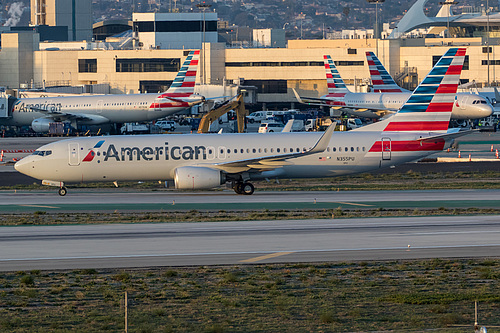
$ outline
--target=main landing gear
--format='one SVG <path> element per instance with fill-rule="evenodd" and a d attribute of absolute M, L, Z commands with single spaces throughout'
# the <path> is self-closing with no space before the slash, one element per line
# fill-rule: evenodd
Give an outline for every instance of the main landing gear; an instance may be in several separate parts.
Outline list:
<path fill-rule="evenodd" d="M 255 189 L 253 185 L 254 184 L 252 184 L 248 182 L 238 182 L 237 184 L 236 182 L 233 188 L 234 190 L 237 194 L 249 195 L 251 195 L 253 194 Z"/>
<path fill-rule="evenodd" d="M 64 187 L 60 187 L 58 191 L 58 194 L 61 196 L 65 196 L 67 194 L 67 190 L 66 187 L 62 186 Z"/>

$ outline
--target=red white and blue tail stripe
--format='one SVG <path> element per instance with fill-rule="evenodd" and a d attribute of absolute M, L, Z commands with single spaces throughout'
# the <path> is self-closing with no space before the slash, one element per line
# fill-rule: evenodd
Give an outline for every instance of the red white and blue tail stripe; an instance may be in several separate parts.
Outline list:
<path fill-rule="evenodd" d="M 451 48 L 445 53 L 434 67 L 415 90 L 403 106 L 394 116 L 390 117 L 384 131 L 419 132 L 426 131 L 430 132 L 443 133 L 447 132 L 457 89 L 465 57 L 466 48 Z"/>
<path fill-rule="evenodd" d="M 399 87 L 390 75 L 377 57 L 373 52 L 366 52 L 366 55 L 370 73 L 373 89 L 374 92 L 387 93 L 393 93 L 408 92 L 408 90 Z"/>
<path fill-rule="evenodd" d="M 328 96 L 332 97 L 342 97 L 349 91 L 343 81 L 333 61 L 329 55 L 324 55 L 324 64 L 326 73 L 328 92 Z"/>
<path fill-rule="evenodd" d="M 194 51 L 190 51 L 188 55 L 181 68 L 173 82 L 169 88 L 161 97 L 187 97 L 193 94 L 195 85 L 200 54 L 200 50 L 196 50 Z"/>

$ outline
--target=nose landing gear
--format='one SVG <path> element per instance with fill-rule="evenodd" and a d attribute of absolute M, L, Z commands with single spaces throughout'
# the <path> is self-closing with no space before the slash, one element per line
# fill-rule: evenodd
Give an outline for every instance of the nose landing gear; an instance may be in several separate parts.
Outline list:
<path fill-rule="evenodd" d="M 62 186 L 64 187 L 60 187 L 58 191 L 58 194 L 61 196 L 65 196 L 67 194 L 67 190 L 66 187 Z"/>

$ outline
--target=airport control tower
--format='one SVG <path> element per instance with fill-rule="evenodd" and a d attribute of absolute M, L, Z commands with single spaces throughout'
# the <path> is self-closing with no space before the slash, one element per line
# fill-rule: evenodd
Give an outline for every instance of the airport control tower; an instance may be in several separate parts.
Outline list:
<path fill-rule="evenodd" d="M 68 26 L 68 40 L 72 41 L 91 40 L 92 36 L 92 0 L 31 0 L 31 25 Z"/>

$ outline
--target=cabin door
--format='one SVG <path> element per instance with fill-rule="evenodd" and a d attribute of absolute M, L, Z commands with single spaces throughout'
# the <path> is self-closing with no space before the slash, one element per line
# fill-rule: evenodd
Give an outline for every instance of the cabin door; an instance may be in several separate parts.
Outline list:
<path fill-rule="evenodd" d="M 98 114 L 102 113 L 103 107 L 103 100 L 98 100 L 97 103 L 96 107 L 96 111 Z"/>
<path fill-rule="evenodd" d="M 72 166 L 77 166 L 80 164 L 79 151 L 79 144 L 77 143 L 69 143 L 69 165 Z"/>
<path fill-rule="evenodd" d="M 382 160 L 391 160 L 391 139 L 389 138 L 382 138 Z"/>

